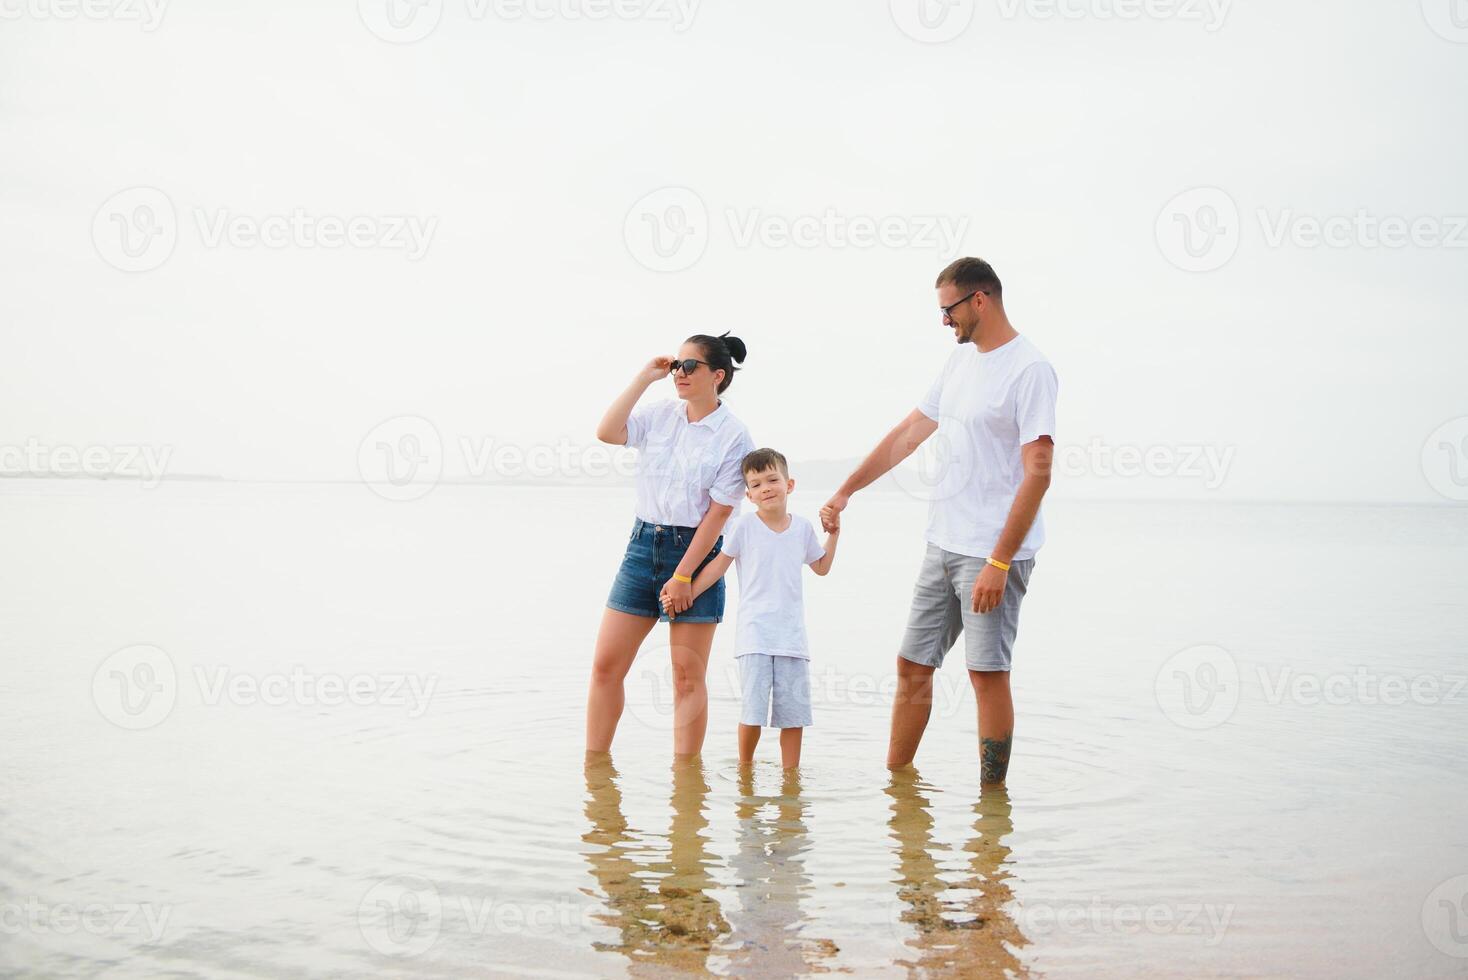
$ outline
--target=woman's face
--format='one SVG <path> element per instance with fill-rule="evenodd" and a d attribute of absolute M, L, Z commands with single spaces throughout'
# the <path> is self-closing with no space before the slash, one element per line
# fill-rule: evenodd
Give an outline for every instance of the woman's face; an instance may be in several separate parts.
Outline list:
<path fill-rule="evenodd" d="M 691 398 L 702 400 L 717 397 L 717 389 L 724 376 L 724 372 L 711 370 L 707 363 L 699 363 L 691 374 L 685 375 L 679 370 L 672 375 L 679 399 L 687 400 Z M 707 355 L 699 345 L 691 343 L 684 343 L 677 354 L 677 360 L 694 359 L 707 362 Z"/>

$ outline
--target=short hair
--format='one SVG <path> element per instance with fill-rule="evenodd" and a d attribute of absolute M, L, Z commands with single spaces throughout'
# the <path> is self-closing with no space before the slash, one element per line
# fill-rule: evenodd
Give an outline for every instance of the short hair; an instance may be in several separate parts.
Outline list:
<path fill-rule="evenodd" d="M 778 451 L 770 448 L 762 448 L 751 452 L 744 457 L 741 464 L 741 474 L 758 473 L 771 468 L 777 469 L 785 479 L 789 479 L 789 469 L 786 457 Z"/>
<path fill-rule="evenodd" d="M 1002 298 L 1002 283 L 990 264 L 981 258 L 965 257 L 955 261 L 942 270 L 935 283 L 935 289 L 951 282 L 961 292 L 980 290 Z"/>

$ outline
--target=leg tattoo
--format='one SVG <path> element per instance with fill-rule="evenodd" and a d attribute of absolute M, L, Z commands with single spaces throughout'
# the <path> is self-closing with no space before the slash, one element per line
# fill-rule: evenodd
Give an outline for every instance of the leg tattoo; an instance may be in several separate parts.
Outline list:
<path fill-rule="evenodd" d="M 1001 783 L 1005 781 L 1010 758 L 1013 737 L 1011 732 L 1000 738 L 981 738 L 981 778 L 983 783 Z"/>

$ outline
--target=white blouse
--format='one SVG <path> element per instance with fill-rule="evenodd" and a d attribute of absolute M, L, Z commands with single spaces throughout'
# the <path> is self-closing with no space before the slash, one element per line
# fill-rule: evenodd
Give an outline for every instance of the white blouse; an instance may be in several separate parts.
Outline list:
<path fill-rule="evenodd" d="M 627 446 L 639 449 L 636 489 L 636 516 L 648 524 L 696 527 L 702 520 L 711 502 L 732 506 L 736 515 L 746 490 L 740 462 L 756 448 L 745 426 L 721 403 L 714 412 L 697 422 L 688 422 L 686 402 L 675 398 L 637 407 L 627 421 Z"/>

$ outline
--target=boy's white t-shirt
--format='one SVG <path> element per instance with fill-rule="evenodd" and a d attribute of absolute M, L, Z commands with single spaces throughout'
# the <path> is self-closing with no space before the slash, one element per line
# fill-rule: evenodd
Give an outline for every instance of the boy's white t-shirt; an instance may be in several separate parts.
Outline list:
<path fill-rule="evenodd" d="M 980 352 L 971 342 L 956 349 L 918 407 L 922 413 L 940 424 L 930 441 L 939 478 L 931 488 L 927 540 L 948 552 L 979 558 L 991 556 L 1023 478 L 1022 447 L 1046 435 L 1054 439 L 1058 381 L 1053 367 L 1028 339 L 1020 335 L 990 352 Z M 1045 540 L 1043 512 L 1039 512 L 1014 559 L 1032 559 Z"/>
<path fill-rule="evenodd" d="M 803 610 L 803 567 L 822 558 L 826 554 L 810 521 L 792 513 L 787 530 L 777 533 L 771 530 L 755 511 L 736 519 L 724 537 L 722 552 L 735 559 L 739 583 L 735 657 L 754 653 L 810 659 Z"/>

